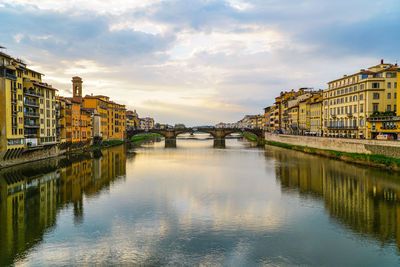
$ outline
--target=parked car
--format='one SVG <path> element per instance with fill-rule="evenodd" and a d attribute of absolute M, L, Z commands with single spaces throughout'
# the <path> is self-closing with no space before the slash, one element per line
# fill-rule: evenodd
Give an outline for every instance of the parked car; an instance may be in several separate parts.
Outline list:
<path fill-rule="evenodd" d="M 381 134 L 377 135 L 376 139 L 379 140 L 394 140 L 394 139 L 393 135 L 387 134 Z"/>

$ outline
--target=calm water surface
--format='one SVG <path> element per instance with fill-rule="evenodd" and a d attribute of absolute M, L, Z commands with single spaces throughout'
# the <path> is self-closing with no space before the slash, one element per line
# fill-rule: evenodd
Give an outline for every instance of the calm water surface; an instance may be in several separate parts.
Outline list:
<path fill-rule="evenodd" d="M 213 149 L 213 140 L 184 138 L 177 141 L 177 148 L 164 148 L 164 142 L 149 143 L 137 148 L 115 147 L 105 151 L 94 159 L 53 160 L 0 171 L 0 265 L 35 266 L 105 265 L 188 266 L 257 266 L 320 265 L 392 266 L 399 265 L 400 231 L 400 177 L 390 172 L 366 168 L 275 147 L 256 148 L 245 142 L 234 139 L 227 140 L 225 149 Z"/>

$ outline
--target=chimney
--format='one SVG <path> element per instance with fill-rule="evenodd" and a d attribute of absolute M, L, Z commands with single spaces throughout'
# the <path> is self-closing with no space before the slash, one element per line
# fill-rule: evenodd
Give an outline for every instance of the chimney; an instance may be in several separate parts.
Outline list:
<path fill-rule="evenodd" d="M 382 58 L 381 60 L 381 64 L 384 64 L 384 60 Z"/>

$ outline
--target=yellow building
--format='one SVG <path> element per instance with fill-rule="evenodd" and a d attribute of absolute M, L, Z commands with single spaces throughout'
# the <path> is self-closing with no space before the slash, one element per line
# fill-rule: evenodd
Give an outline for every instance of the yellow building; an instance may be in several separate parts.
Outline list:
<path fill-rule="evenodd" d="M 22 73 L 20 69 L 20 65 L 25 69 L 25 65 L 6 54 L 0 52 L 0 100 L 0 158 L 5 159 L 12 157 L 16 153 L 22 153 L 24 146 L 24 133 L 23 122 L 24 118 L 23 109 L 23 90 L 22 92 L 23 80 Z"/>
<path fill-rule="evenodd" d="M 136 111 L 137 110 L 131 111 L 132 110 L 127 110 L 126 113 L 126 128 L 133 129 L 139 128 L 138 127 L 138 115 Z"/>
<path fill-rule="evenodd" d="M 370 116 L 367 120 L 368 124 L 368 129 L 371 133 L 371 138 L 390 139 L 394 139 L 398 140 L 400 137 L 400 99 L 397 98 L 400 89 L 397 87 L 400 83 L 400 75 L 396 72 L 397 77 L 397 81 L 394 85 L 396 89 L 394 97 L 396 99 L 395 112 L 389 112 L 378 114 L 374 114 Z"/>
<path fill-rule="evenodd" d="M 323 135 L 322 130 L 323 132 L 322 125 L 323 125 L 322 120 L 323 100 L 322 96 L 318 95 L 314 95 L 309 101 L 309 111 L 310 125 L 309 134 L 312 135 L 317 136 L 321 136 Z"/>
<path fill-rule="evenodd" d="M 55 93 L 56 89 L 49 85 L 42 82 L 42 74 L 28 68 L 25 63 L 6 54 L 0 52 L 0 82 L 1 86 L 0 105 L 0 158 L 7 159 L 18 157 L 24 150 L 34 146 L 45 145 L 56 145 Z"/>
<path fill-rule="evenodd" d="M 309 130 L 310 130 L 309 115 L 309 110 L 310 106 L 309 103 L 310 103 L 309 99 L 306 99 L 299 102 L 299 119 L 298 117 L 299 123 L 299 134 L 303 135 L 308 134 Z"/>
<path fill-rule="evenodd" d="M 108 131 L 109 135 L 108 139 L 113 140 L 124 140 L 125 136 L 126 120 L 125 116 L 126 112 L 126 109 L 124 105 L 121 105 L 116 103 L 112 101 L 108 101 Z"/>
<path fill-rule="evenodd" d="M 269 106 L 264 109 L 263 122 L 264 126 L 263 127 L 264 130 L 268 132 L 271 132 L 271 128 L 273 127 L 273 125 L 271 126 L 271 117 L 273 110 L 273 106 Z"/>
<path fill-rule="evenodd" d="M 299 132 L 299 107 L 300 106 L 296 105 L 291 107 L 287 110 L 288 116 L 288 125 L 289 129 L 288 130 L 290 134 L 298 134 Z"/>
<path fill-rule="evenodd" d="M 387 112 L 392 112 L 396 110 L 397 86 L 397 74 L 400 70 L 396 65 L 383 63 L 383 59 L 380 64 L 354 74 L 348 75 L 328 83 L 328 89 L 324 91 L 324 136 L 355 138 L 373 138 L 373 134 L 367 124 L 367 120 L 372 114 L 377 115 Z"/>
<path fill-rule="evenodd" d="M 278 105 L 274 105 L 271 107 L 270 124 L 270 130 L 273 132 L 279 131 L 280 129 L 280 120 L 279 109 Z"/>
<path fill-rule="evenodd" d="M 67 105 L 66 101 L 68 101 L 62 97 L 56 96 L 56 120 L 57 118 L 56 125 L 57 129 L 56 132 L 57 138 L 57 142 L 61 143 L 66 143 L 66 132 L 67 134 L 66 127 L 66 109 Z"/>

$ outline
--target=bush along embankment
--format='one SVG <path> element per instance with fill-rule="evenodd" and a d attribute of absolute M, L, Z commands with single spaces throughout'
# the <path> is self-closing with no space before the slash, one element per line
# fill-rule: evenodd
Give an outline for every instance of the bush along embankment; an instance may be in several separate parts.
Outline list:
<path fill-rule="evenodd" d="M 99 144 L 89 146 L 89 147 L 77 149 L 66 153 L 66 154 L 70 155 L 74 155 L 79 154 L 86 152 L 90 152 L 99 151 L 103 149 L 115 146 L 121 145 L 125 143 L 134 143 L 148 140 L 153 138 L 160 137 L 162 136 L 158 134 L 144 134 L 146 135 L 135 136 L 131 138 L 131 139 L 127 141 L 117 140 L 109 140 L 103 141 Z"/>
<path fill-rule="evenodd" d="M 333 150 L 317 149 L 317 148 L 295 145 L 272 141 L 266 141 L 266 144 L 283 148 L 290 149 L 303 152 L 340 160 L 351 163 L 359 164 L 367 166 L 382 168 L 396 171 L 400 171 L 400 159 L 376 154 L 352 153 Z"/>
<path fill-rule="evenodd" d="M 144 141 L 154 138 L 158 138 L 162 137 L 161 135 L 157 134 L 147 134 L 143 135 L 133 136 L 130 141 L 131 142 L 137 142 Z"/>
<path fill-rule="evenodd" d="M 251 141 L 259 143 L 257 144 L 260 145 L 265 145 L 266 143 L 266 141 L 261 139 L 255 135 L 247 133 L 242 133 L 242 136 Z"/>

